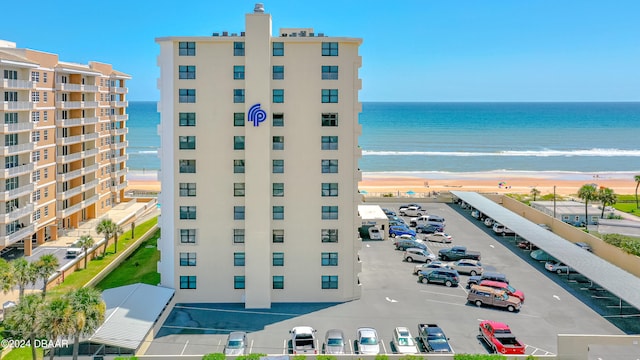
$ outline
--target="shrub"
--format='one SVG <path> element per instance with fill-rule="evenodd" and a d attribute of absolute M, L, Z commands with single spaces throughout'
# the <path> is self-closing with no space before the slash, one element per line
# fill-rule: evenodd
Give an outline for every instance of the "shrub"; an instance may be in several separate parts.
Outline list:
<path fill-rule="evenodd" d="M 243 355 L 236 357 L 236 360 L 258 360 L 261 358 L 259 357 L 267 356 L 267 354 L 257 353 L 253 353 L 248 355 Z"/>
<path fill-rule="evenodd" d="M 304 355 L 296 355 L 291 358 L 294 360 L 306 360 L 306 356 Z"/>
<path fill-rule="evenodd" d="M 375 358 L 375 360 L 387 360 L 389 359 L 387 355 L 376 355 Z"/>
<path fill-rule="evenodd" d="M 455 354 L 454 356 L 454 360 L 501 360 L 506 359 L 506 357 L 502 355 L 494 354 L 487 355 L 483 354 Z"/>
<path fill-rule="evenodd" d="M 316 358 L 316 360 L 337 360 L 337 357 L 332 355 L 317 355 Z"/>
<path fill-rule="evenodd" d="M 393 193 L 384 193 L 386 194 L 382 194 L 382 197 L 394 197 Z"/>
<path fill-rule="evenodd" d="M 115 356 L 114 360 L 138 360 L 138 358 L 134 356 L 129 357 L 125 357 L 120 356 L 116 357 Z"/>
<path fill-rule="evenodd" d="M 220 353 L 210 353 L 203 356 L 202 360 L 225 360 L 226 358 L 226 356 L 224 354 Z"/>
<path fill-rule="evenodd" d="M 414 355 L 405 355 L 401 357 L 400 356 L 399 360 L 423 360 L 423 357 Z"/>

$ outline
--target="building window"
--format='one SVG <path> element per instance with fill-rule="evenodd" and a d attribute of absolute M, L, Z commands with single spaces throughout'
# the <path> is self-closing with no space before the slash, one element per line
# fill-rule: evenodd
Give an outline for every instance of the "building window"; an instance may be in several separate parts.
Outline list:
<path fill-rule="evenodd" d="M 245 266 L 245 253 L 243 252 L 238 252 L 234 253 L 234 266 Z"/>
<path fill-rule="evenodd" d="M 245 229 L 233 229 L 233 243 L 244 243 L 245 241 Z"/>
<path fill-rule="evenodd" d="M 43 140 L 46 140 L 44 141 L 48 140 L 48 130 L 43 130 Z"/>
<path fill-rule="evenodd" d="M 275 197 L 283 197 L 284 195 L 284 183 L 273 183 L 272 187 L 273 187 L 272 195 Z"/>
<path fill-rule="evenodd" d="M 32 162 L 35 162 L 40 160 L 40 151 L 34 151 L 32 154 Z"/>
<path fill-rule="evenodd" d="M 273 163 L 273 173 L 284 173 L 284 160 L 273 160 L 272 165 Z"/>
<path fill-rule="evenodd" d="M 233 91 L 234 99 L 233 97 L 234 103 L 244 103 L 245 101 L 245 90 L 243 89 L 234 89 Z"/>
<path fill-rule="evenodd" d="M 272 116 L 272 123 L 273 127 L 283 127 L 284 125 L 284 114 L 280 113 L 274 113 Z"/>
<path fill-rule="evenodd" d="M 322 173 L 338 173 L 338 160 L 321 160 L 321 165 Z"/>
<path fill-rule="evenodd" d="M 235 65 L 233 68 L 233 79 L 236 80 L 240 80 L 245 79 L 245 66 L 241 65 Z"/>
<path fill-rule="evenodd" d="M 194 42 L 179 42 L 179 56 L 195 56 L 196 54 L 196 43 Z"/>
<path fill-rule="evenodd" d="M 194 229 L 180 229 L 180 243 L 185 244 L 189 243 L 191 244 L 195 244 L 196 242 L 196 230 Z"/>
<path fill-rule="evenodd" d="M 44 209 L 44 216 L 47 217 L 49 213 L 49 206 L 46 206 L 42 209 Z"/>
<path fill-rule="evenodd" d="M 272 265 L 275 266 L 284 266 L 284 253 L 282 252 L 274 252 L 272 256 Z"/>
<path fill-rule="evenodd" d="M 196 90 L 194 89 L 179 89 L 179 103 L 195 103 L 196 101 Z"/>
<path fill-rule="evenodd" d="M 272 139 L 272 149 L 275 150 L 284 150 L 284 136 L 273 136 Z"/>
<path fill-rule="evenodd" d="M 44 110 L 46 111 L 43 111 L 43 120 L 44 122 L 48 122 L 48 111 Z"/>
<path fill-rule="evenodd" d="M 321 255 L 321 265 L 324 266 L 338 266 L 338 253 L 336 252 L 323 252 Z"/>
<path fill-rule="evenodd" d="M 244 173 L 245 171 L 245 160 L 234 160 L 233 167 L 234 165 L 234 173 Z"/>
<path fill-rule="evenodd" d="M 245 43 L 243 42 L 234 42 L 234 56 L 245 56 Z"/>
<path fill-rule="evenodd" d="M 35 182 L 39 181 L 41 177 L 41 173 L 40 170 L 37 170 L 32 173 L 32 181 Z M 11 179 L 15 179 L 17 183 L 17 179 L 19 178 L 13 178 Z M 8 188 L 7 190 L 9 190 Z"/>
<path fill-rule="evenodd" d="M 325 197 L 333 197 L 338 196 L 338 183 L 322 183 L 322 196 Z"/>
<path fill-rule="evenodd" d="M 34 82 L 39 82 L 39 77 L 40 73 L 37 71 L 32 71 L 31 74 L 31 81 Z"/>
<path fill-rule="evenodd" d="M 18 113 L 16 113 L 6 112 L 4 115 L 4 123 L 7 124 L 11 124 L 18 123 L 19 119 L 18 117 Z"/>
<path fill-rule="evenodd" d="M 321 241 L 324 243 L 337 243 L 338 241 L 338 229 L 322 229 L 321 232 Z"/>
<path fill-rule="evenodd" d="M 48 159 L 48 149 L 44 149 L 43 152 L 43 159 L 46 160 Z"/>
<path fill-rule="evenodd" d="M 180 114 L 179 112 L 179 126 L 195 126 L 196 124 L 196 113 L 191 112 L 189 113 L 185 113 L 181 112 Z"/>
<path fill-rule="evenodd" d="M 196 67 L 191 65 L 180 65 L 179 68 L 179 79 L 196 79 Z"/>
<path fill-rule="evenodd" d="M 245 137 L 243 136 L 234 136 L 234 150 L 244 150 L 245 148 Z"/>
<path fill-rule="evenodd" d="M 322 80 L 338 80 L 338 66 L 322 66 Z"/>
<path fill-rule="evenodd" d="M 322 289 L 338 289 L 338 276 L 326 276 L 324 275 L 321 277 L 322 281 Z"/>
<path fill-rule="evenodd" d="M 196 171 L 196 160 L 181 160 L 183 159 L 179 160 L 179 172 L 182 173 L 195 173 Z"/>
<path fill-rule="evenodd" d="M 234 114 L 234 126 L 245 126 L 245 120 L 244 122 L 245 117 L 245 113 L 241 112 L 237 112 L 235 113 Z"/>
<path fill-rule="evenodd" d="M 273 74 L 272 76 L 273 80 L 280 80 L 284 79 L 284 66 L 273 66 Z"/>
<path fill-rule="evenodd" d="M 245 207 L 243 206 L 234 206 L 234 220 L 244 220 L 245 218 Z"/>
<path fill-rule="evenodd" d="M 284 90 L 282 89 L 274 89 L 273 92 L 273 103 L 284 103 Z"/>
<path fill-rule="evenodd" d="M 245 276 L 234 276 L 234 289 L 245 289 Z"/>
<path fill-rule="evenodd" d="M 185 253 L 181 252 L 180 255 L 180 266 L 196 266 L 196 253 L 194 252 L 189 252 Z"/>
<path fill-rule="evenodd" d="M 322 89 L 322 95 L 321 100 L 322 98 L 322 103 L 338 103 L 338 89 Z"/>
<path fill-rule="evenodd" d="M 338 56 L 338 43 L 336 42 L 323 42 L 322 45 L 322 56 Z"/>
<path fill-rule="evenodd" d="M 32 201 L 35 202 L 40 200 L 41 196 L 41 190 L 39 189 L 32 193 Z"/>
<path fill-rule="evenodd" d="M 284 56 L 284 43 L 282 42 L 274 42 L 272 43 L 273 49 L 273 53 L 272 51 L 273 56 Z"/>
<path fill-rule="evenodd" d="M 284 230 L 282 229 L 274 229 L 272 232 L 272 239 L 273 243 L 283 243 L 284 241 Z"/>
<path fill-rule="evenodd" d="M 196 147 L 196 137 L 194 136 L 179 136 L 179 149 L 195 149 Z"/>
<path fill-rule="evenodd" d="M 37 91 L 32 91 L 32 102 L 39 102 L 40 100 L 40 93 Z"/>
<path fill-rule="evenodd" d="M 321 149 L 324 150 L 338 150 L 338 136 L 322 136 L 321 139 Z"/>
<path fill-rule="evenodd" d="M 284 276 L 273 276 L 272 284 L 272 288 L 275 289 L 284 289 Z"/>
<path fill-rule="evenodd" d="M 16 91 L 5 91 L 4 94 L 4 101 L 9 102 L 17 102 L 18 100 L 18 92 Z"/>
<path fill-rule="evenodd" d="M 31 118 L 32 122 L 36 123 L 40 121 L 40 112 L 38 111 L 34 111 L 33 113 L 32 111 Z"/>
<path fill-rule="evenodd" d="M 196 183 L 179 183 L 179 196 L 182 197 L 191 197 L 196 196 Z"/>
<path fill-rule="evenodd" d="M 284 206 L 273 206 L 273 220 L 283 220 L 284 218 Z"/>
<path fill-rule="evenodd" d="M 196 206 L 180 206 L 179 211 L 180 209 L 180 219 L 196 219 Z"/>
<path fill-rule="evenodd" d="M 196 276 L 180 276 L 180 289 L 196 289 Z"/>
<path fill-rule="evenodd" d="M 46 102 L 44 103 L 48 102 L 48 92 L 44 91 L 46 92 L 43 92 L 43 102 Z"/>
<path fill-rule="evenodd" d="M 31 134 L 31 140 L 32 142 L 36 142 L 40 141 L 40 131 L 33 131 Z"/>
<path fill-rule="evenodd" d="M 244 197 L 245 195 L 245 183 L 234 183 L 234 196 L 237 197 Z"/>
<path fill-rule="evenodd" d="M 322 219 L 325 220 L 333 220 L 338 219 L 338 206 L 322 206 Z"/>
<path fill-rule="evenodd" d="M 47 75 L 48 77 L 48 73 L 44 72 L 43 73 L 43 83 L 47 83 L 48 80 Z"/>

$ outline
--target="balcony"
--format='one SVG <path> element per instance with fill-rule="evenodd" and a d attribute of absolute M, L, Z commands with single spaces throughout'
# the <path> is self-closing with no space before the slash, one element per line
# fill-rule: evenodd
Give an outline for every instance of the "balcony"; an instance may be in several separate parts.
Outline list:
<path fill-rule="evenodd" d="M 117 135 L 115 136 L 122 135 L 126 135 L 128 132 L 128 128 L 124 127 L 126 128 L 121 128 L 113 129 L 113 127 L 110 131 L 111 136 L 112 135 Z"/>
<path fill-rule="evenodd" d="M 62 191 L 57 193 L 57 199 L 59 200 L 63 200 L 68 199 L 83 192 L 96 187 L 99 183 L 99 179 L 96 179 L 81 185 L 73 188 L 66 191 Z"/>
<path fill-rule="evenodd" d="M 30 216 L 34 210 L 34 203 L 29 203 L 8 213 L 0 213 L 0 223 L 8 224 L 21 218 L 26 216 Z"/>
<path fill-rule="evenodd" d="M 14 133 L 27 131 L 31 131 L 35 129 L 35 123 L 31 122 L 18 122 L 20 123 L 4 124 L 2 126 L 2 132 L 6 134 L 7 133 Z"/>
<path fill-rule="evenodd" d="M 34 107 L 34 103 L 26 101 L 4 101 L 3 103 L 2 101 L 2 106 L 1 110 L 6 111 L 32 110 Z"/>
<path fill-rule="evenodd" d="M 128 119 L 128 114 L 123 114 L 125 115 L 111 115 L 111 120 L 114 121 L 127 121 Z"/>
<path fill-rule="evenodd" d="M 6 179 L 9 178 L 27 174 L 32 172 L 34 169 L 35 165 L 32 163 L 28 164 L 3 169 L 2 178 Z"/>
<path fill-rule="evenodd" d="M 18 198 L 22 196 L 29 195 L 35 190 L 35 183 L 30 183 L 11 190 L 5 191 L 0 192 L 0 200 L 5 202 L 12 199 Z"/>
<path fill-rule="evenodd" d="M 128 160 L 128 154 L 126 154 L 124 155 L 110 158 L 111 163 L 120 163 Z"/>
<path fill-rule="evenodd" d="M 56 107 L 60 109 L 77 109 L 90 108 L 94 108 L 98 107 L 98 102 L 96 101 L 57 101 L 56 103 Z"/>
<path fill-rule="evenodd" d="M 117 185 L 113 186 L 111 186 L 111 191 L 113 192 L 117 192 L 126 189 L 128 182 L 126 181 L 123 182 Z"/>
<path fill-rule="evenodd" d="M 79 143 L 87 141 L 95 140 L 99 138 L 99 134 L 97 133 L 89 133 L 91 134 L 86 134 L 67 137 L 59 138 L 56 139 L 56 144 L 59 145 L 68 145 L 76 143 Z"/>
<path fill-rule="evenodd" d="M 24 239 L 24 238 L 32 236 L 33 233 L 35 233 L 35 224 L 31 224 L 11 234 L 7 234 L 3 226 L 1 231 L 0 229 L 0 246 L 8 246 L 13 244 L 19 241 Z"/>
<path fill-rule="evenodd" d="M 128 102 L 124 101 L 111 101 L 110 104 L 113 107 L 126 107 L 128 106 Z"/>
<path fill-rule="evenodd" d="M 93 149 L 79 152 L 66 155 L 58 156 L 57 155 L 57 159 L 56 159 L 58 163 L 66 163 L 78 160 L 97 155 L 99 153 L 99 149 L 97 147 Z"/>
<path fill-rule="evenodd" d="M 119 177 L 126 175 L 128 171 L 128 168 L 125 167 L 125 168 L 115 171 L 113 171 L 110 173 L 112 177 L 118 178 Z"/>
<path fill-rule="evenodd" d="M 60 182 L 68 181 L 68 180 L 92 173 L 98 170 L 99 166 L 98 164 L 95 164 L 88 166 L 80 169 L 65 173 L 61 173 L 57 174 L 57 181 Z"/>
<path fill-rule="evenodd" d="M 124 87 L 114 87 L 116 88 L 111 88 L 111 91 L 116 93 L 119 94 L 127 94 L 128 92 L 128 88 Z"/>
<path fill-rule="evenodd" d="M 17 89 L 26 90 L 35 89 L 36 85 L 36 83 L 31 81 L 23 80 L 7 79 L 3 79 L 0 83 L 0 88 L 7 89 Z"/>
<path fill-rule="evenodd" d="M 97 87 L 99 86 L 91 85 L 74 84 L 64 83 L 60 83 L 56 84 L 56 90 L 62 91 L 79 92 L 97 92 L 99 88 Z"/>
<path fill-rule="evenodd" d="M 7 146 L 2 147 L 3 151 L 3 156 L 16 155 L 21 153 L 30 152 L 34 150 L 35 148 L 35 143 L 25 143 L 23 144 Z"/>
<path fill-rule="evenodd" d="M 94 195 L 77 204 L 71 206 L 65 209 L 57 211 L 56 214 L 58 218 L 64 218 L 69 216 L 91 205 L 96 203 L 99 199 L 99 195 Z"/>
<path fill-rule="evenodd" d="M 60 119 L 56 120 L 56 125 L 62 127 L 67 127 L 78 126 L 94 124 L 98 123 L 99 119 L 96 117 L 89 117 L 87 118 L 80 118 L 64 119 Z"/>
<path fill-rule="evenodd" d="M 115 149 L 117 150 L 125 148 L 128 146 L 128 141 L 123 141 L 121 142 L 111 143 L 110 145 L 111 149 Z"/>

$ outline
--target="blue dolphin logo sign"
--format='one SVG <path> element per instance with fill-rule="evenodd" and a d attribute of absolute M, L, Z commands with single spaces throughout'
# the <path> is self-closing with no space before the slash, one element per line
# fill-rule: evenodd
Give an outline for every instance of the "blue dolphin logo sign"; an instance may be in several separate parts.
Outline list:
<path fill-rule="evenodd" d="M 247 120 L 248 122 L 252 122 L 254 127 L 258 127 L 260 123 L 266 120 L 267 115 L 265 111 L 260 108 L 261 103 L 258 103 L 252 106 L 251 106 L 247 114 Z"/>

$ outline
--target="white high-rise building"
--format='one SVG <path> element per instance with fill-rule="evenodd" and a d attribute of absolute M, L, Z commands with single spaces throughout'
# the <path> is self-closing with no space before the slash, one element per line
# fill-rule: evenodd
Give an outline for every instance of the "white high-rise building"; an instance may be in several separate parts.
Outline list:
<path fill-rule="evenodd" d="M 161 172 L 162 238 L 159 244 L 161 259 L 158 265 L 162 285 L 176 289 L 176 302 L 244 302 L 247 308 L 269 308 L 272 302 L 328 302 L 352 300 L 360 297 L 358 274 L 361 269 L 358 253 L 361 246 L 357 229 L 360 223 L 357 210 L 360 199 L 357 188 L 361 175 L 357 163 L 362 154 L 357 142 L 362 129 L 358 123 L 361 56 L 357 55 L 362 38 L 330 37 L 309 28 L 283 29 L 273 37 L 271 16 L 257 3 L 254 12 L 246 15 L 246 30 L 238 33 L 218 32 L 211 36 L 158 38 L 161 98 L 158 108 L 161 115 Z"/>

